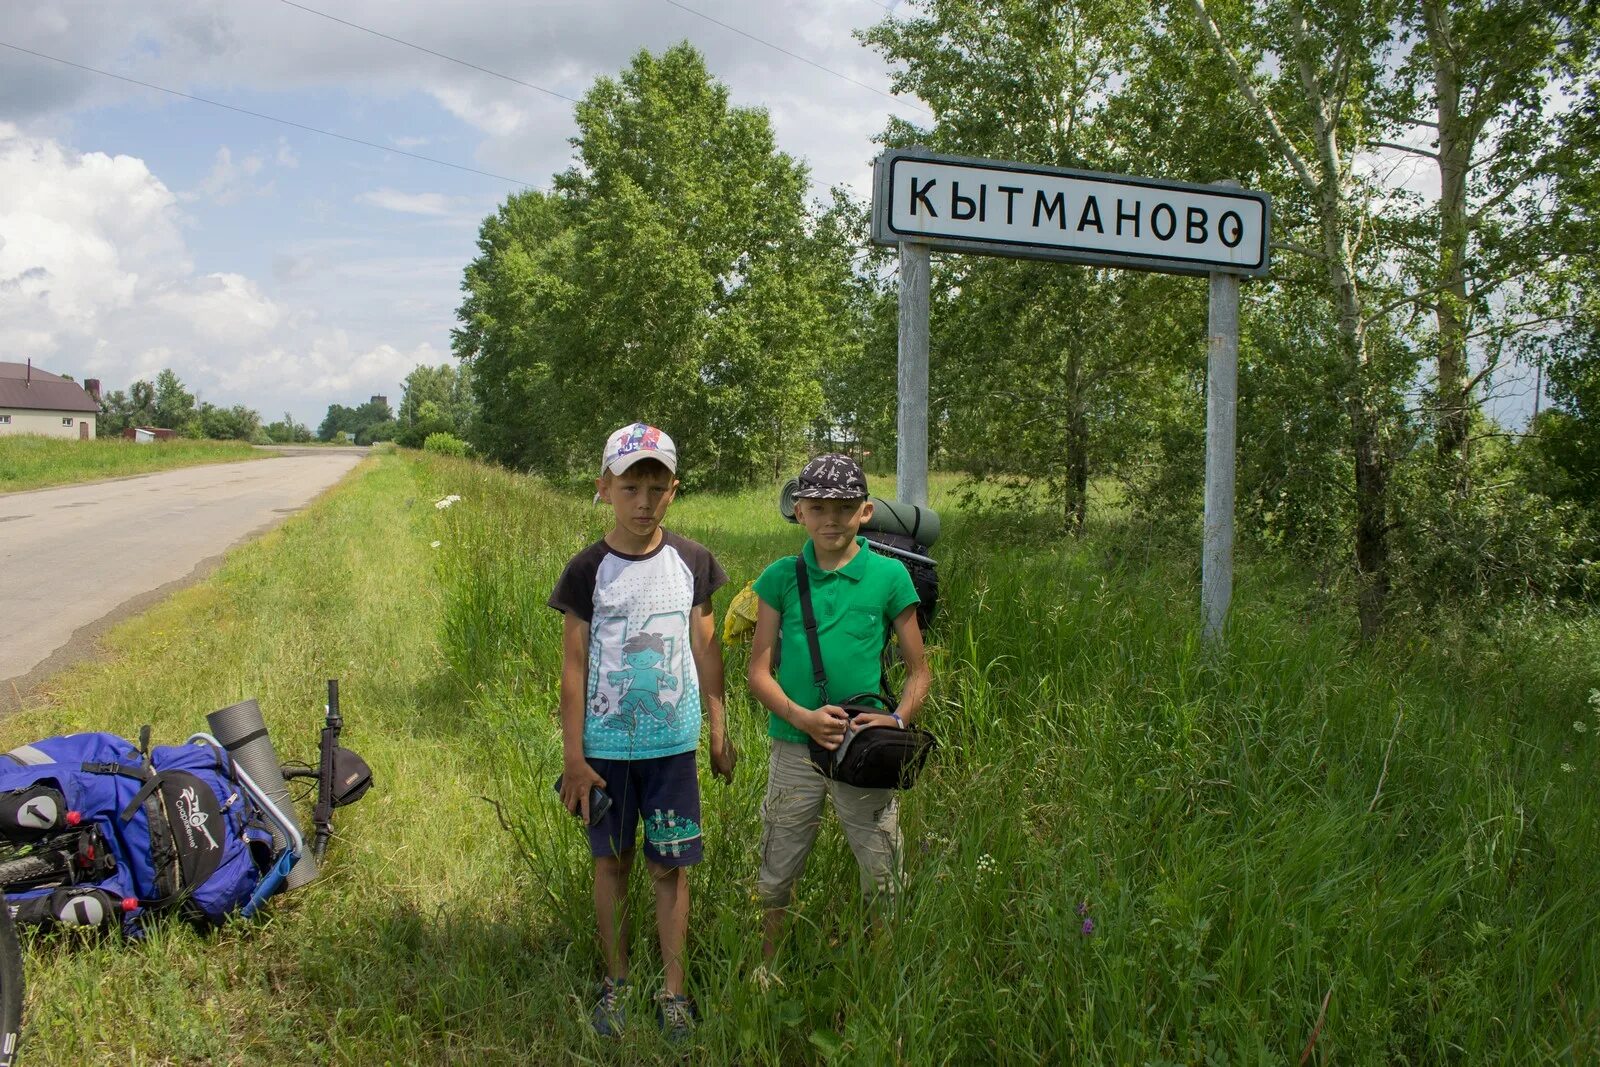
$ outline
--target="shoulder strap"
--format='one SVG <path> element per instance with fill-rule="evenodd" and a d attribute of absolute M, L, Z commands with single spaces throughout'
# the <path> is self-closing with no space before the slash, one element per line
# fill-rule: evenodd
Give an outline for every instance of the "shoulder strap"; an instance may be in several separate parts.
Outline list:
<path fill-rule="evenodd" d="M 813 668 L 813 677 L 821 700 L 826 704 L 828 700 L 827 686 L 819 640 L 817 623 L 811 599 L 808 573 L 802 552 L 796 556 L 797 591 Z"/>

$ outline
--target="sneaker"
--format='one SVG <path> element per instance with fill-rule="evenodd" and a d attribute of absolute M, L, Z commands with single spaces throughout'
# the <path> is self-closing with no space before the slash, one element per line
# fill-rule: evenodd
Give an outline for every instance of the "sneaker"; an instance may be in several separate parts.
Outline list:
<path fill-rule="evenodd" d="M 659 1026 L 670 1042 L 676 1043 L 686 1039 L 694 1029 L 696 1012 L 692 1001 L 686 996 L 674 995 L 664 990 L 656 995 L 656 1001 Z"/>
<path fill-rule="evenodd" d="M 625 1009 L 621 1002 L 626 989 L 626 981 L 606 977 L 602 983 L 600 993 L 592 1014 L 592 1020 L 595 1031 L 602 1037 L 614 1037 L 620 1034 L 625 1024 Z"/>

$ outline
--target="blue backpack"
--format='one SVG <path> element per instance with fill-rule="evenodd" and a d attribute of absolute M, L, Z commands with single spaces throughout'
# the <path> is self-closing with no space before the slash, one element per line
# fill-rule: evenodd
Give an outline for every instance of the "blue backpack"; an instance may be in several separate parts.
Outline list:
<path fill-rule="evenodd" d="M 149 749 L 108 733 L 83 733 L 45 738 L 0 755 L 0 879 L 14 918 L 22 924 L 108 926 L 118 923 L 129 935 L 138 936 L 146 916 L 174 911 L 202 925 L 216 925 L 237 911 L 247 915 L 280 886 L 300 847 L 296 831 L 291 848 L 275 846 L 272 830 L 282 816 L 238 768 L 223 747 L 207 735 L 196 735 L 184 744 Z"/>

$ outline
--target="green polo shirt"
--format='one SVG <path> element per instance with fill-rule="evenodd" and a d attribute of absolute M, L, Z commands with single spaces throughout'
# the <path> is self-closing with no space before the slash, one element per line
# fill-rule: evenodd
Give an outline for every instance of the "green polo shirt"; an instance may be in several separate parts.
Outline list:
<path fill-rule="evenodd" d="M 879 690 L 881 674 L 880 657 L 897 615 L 919 600 L 907 569 L 901 564 L 868 549 L 866 538 L 857 537 L 858 553 L 838 570 L 824 571 L 817 566 L 813 544 L 808 540 L 801 552 L 808 569 L 811 596 L 828 688 L 827 703 L 838 703 Z M 778 683 L 793 702 L 807 708 L 821 707 L 799 600 L 794 556 L 785 557 L 770 565 L 755 582 L 754 589 L 760 600 L 780 613 Z M 769 736 L 776 739 L 804 743 L 808 736 L 769 712 Z"/>

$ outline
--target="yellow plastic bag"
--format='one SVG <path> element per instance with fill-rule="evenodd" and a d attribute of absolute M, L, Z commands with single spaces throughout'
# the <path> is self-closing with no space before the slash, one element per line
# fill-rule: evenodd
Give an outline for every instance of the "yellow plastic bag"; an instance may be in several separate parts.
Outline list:
<path fill-rule="evenodd" d="M 747 641 L 752 637 L 756 623 L 759 606 L 759 598 L 753 590 L 753 580 L 735 595 L 726 611 L 722 633 L 724 644 Z"/>

